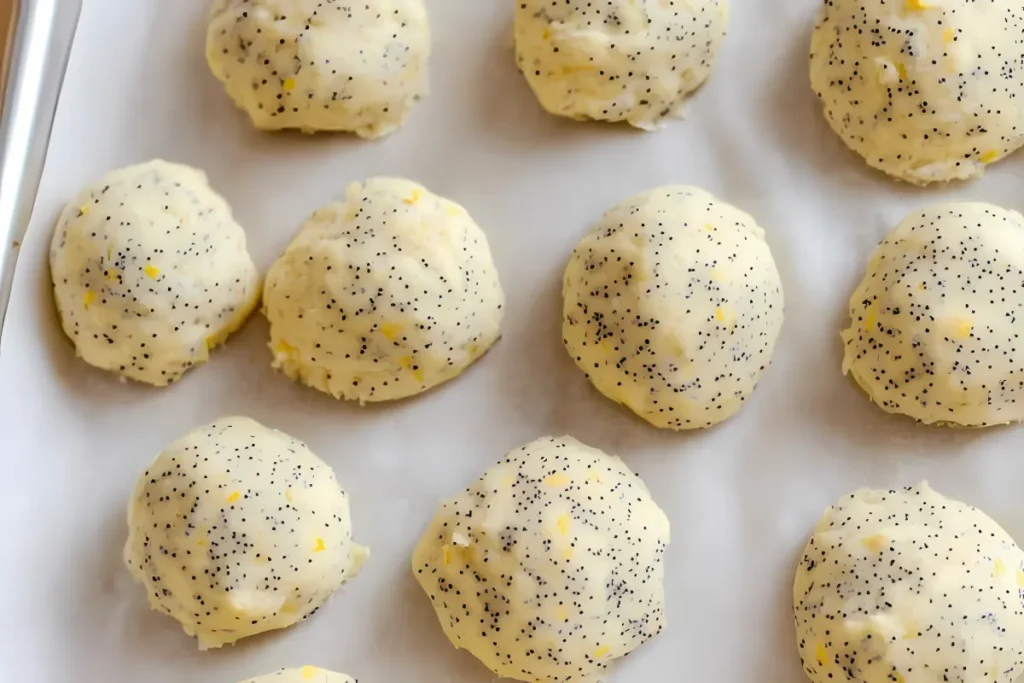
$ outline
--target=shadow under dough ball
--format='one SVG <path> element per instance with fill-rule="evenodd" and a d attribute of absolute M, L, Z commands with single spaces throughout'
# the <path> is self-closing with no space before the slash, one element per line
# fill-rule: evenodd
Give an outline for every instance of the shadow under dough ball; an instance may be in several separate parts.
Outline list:
<path fill-rule="evenodd" d="M 56 303 L 65 333 L 74 342 L 77 354 L 89 364 L 139 382 L 162 387 L 175 381 L 193 366 L 207 361 L 211 351 L 242 325 L 259 302 L 260 278 L 246 248 L 246 235 L 234 219 L 228 203 L 208 185 L 205 174 L 193 168 L 157 160 L 111 172 L 71 200 L 59 218 L 50 249 L 50 269 Z"/>
<path fill-rule="evenodd" d="M 672 3 L 661 0 L 516 0 L 515 39 L 517 64 L 543 108 L 553 114 L 581 120 L 586 119 L 614 122 L 625 121 L 638 128 L 655 131 L 666 117 L 680 114 L 688 96 L 706 80 L 725 37 L 728 18 L 726 0 L 692 0 Z"/>
<path fill-rule="evenodd" d="M 797 643 L 804 671 L 813 683 L 1012 683 L 1024 670 L 1024 553 L 1000 526 L 980 510 L 942 496 L 924 483 L 900 490 L 862 490 L 840 499 L 819 521 L 797 567 L 793 591 Z"/>
<path fill-rule="evenodd" d="M 321 0 L 214 0 L 207 33 L 206 56 L 211 71 L 221 81 L 232 100 L 247 113 L 255 126 L 264 130 L 298 129 L 305 132 L 328 131 L 352 132 L 364 138 L 379 138 L 398 129 L 416 102 L 427 94 L 431 39 L 427 14 L 422 0 L 389 0 L 385 2 L 325 2 Z"/>
<path fill-rule="evenodd" d="M 1024 373 L 1019 338 L 1024 309 L 1024 215 L 984 203 L 952 203 L 934 206 L 909 215 L 880 244 L 870 258 L 864 278 L 849 300 L 850 326 L 841 333 L 845 346 L 843 371 L 852 376 L 877 406 L 890 413 L 904 414 L 925 423 L 979 427 L 1024 421 Z"/>
<path fill-rule="evenodd" d="M 298 440 L 244 417 L 226 417 L 191 431 L 167 447 L 140 477 L 128 508 L 129 535 L 123 557 L 135 580 L 145 587 L 151 608 L 177 620 L 188 635 L 197 637 L 201 649 L 217 648 L 266 631 L 285 628 L 311 616 L 346 582 L 357 574 L 370 553 L 352 541 L 349 502 L 330 467 Z"/>
<path fill-rule="evenodd" d="M 1024 46 L 1020 39 L 1024 26 L 1024 5 L 1018 0 L 943 0 L 833 0 L 823 3 L 811 42 L 810 81 L 824 108 L 825 119 L 844 142 L 872 166 L 892 176 L 919 185 L 981 176 L 986 166 L 1001 159 L 1024 144 Z"/>
<path fill-rule="evenodd" d="M 749 215 L 694 187 L 670 186 L 635 195 L 613 207 L 577 245 L 565 269 L 563 288 L 563 342 L 571 357 L 602 395 L 627 407 L 655 427 L 682 430 L 710 427 L 737 413 L 770 363 L 783 320 L 783 288 L 763 231 Z"/>
<path fill-rule="evenodd" d="M 446 636 L 456 648 L 466 649 L 499 677 L 534 683 L 602 680 L 613 664 L 662 631 L 664 624 L 664 557 L 670 538 L 669 521 L 640 479 L 619 458 L 587 446 L 570 437 L 544 437 L 511 452 L 465 491 L 442 503 L 432 523 L 419 542 L 412 558 L 412 571 L 431 602 Z"/>
<path fill-rule="evenodd" d="M 410 181 L 390 178 L 375 178 L 349 186 L 345 200 L 319 209 L 309 218 L 267 275 L 263 310 L 269 322 L 274 366 L 291 378 L 333 396 L 363 403 L 399 399 L 418 394 L 457 376 L 484 353 L 498 339 L 505 299 L 485 234 L 462 207 Z"/>

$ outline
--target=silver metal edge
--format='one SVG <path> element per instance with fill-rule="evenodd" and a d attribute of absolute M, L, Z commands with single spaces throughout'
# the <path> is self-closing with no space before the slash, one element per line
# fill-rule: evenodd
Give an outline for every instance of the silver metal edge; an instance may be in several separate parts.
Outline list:
<path fill-rule="evenodd" d="M 2 338 L 18 254 L 30 220 L 44 164 L 60 91 L 81 9 L 81 0 L 13 0 L 11 22 L 6 38 L 6 58 L 0 78 L 3 90 L 0 106 L 0 341 Z"/>

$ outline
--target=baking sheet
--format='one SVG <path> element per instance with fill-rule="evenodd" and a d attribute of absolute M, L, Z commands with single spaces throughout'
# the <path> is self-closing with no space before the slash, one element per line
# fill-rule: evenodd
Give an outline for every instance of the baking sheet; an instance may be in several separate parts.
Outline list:
<path fill-rule="evenodd" d="M 643 476 L 674 525 L 667 560 L 668 630 L 625 660 L 612 679 L 624 683 L 686 679 L 736 683 L 797 683 L 803 679 L 793 643 L 789 595 L 795 561 L 823 507 L 862 485 L 893 487 L 928 477 L 938 490 L 982 507 L 1019 539 L 1024 539 L 1022 429 L 954 430 L 921 427 L 877 410 L 840 374 L 840 338 L 847 300 L 875 243 L 909 211 L 935 201 L 976 198 L 1020 210 L 1024 155 L 1000 163 L 980 182 L 925 191 L 894 184 L 868 169 L 827 129 L 807 84 L 806 51 L 817 0 L 732 0 L 731 32 L 711 80 L 690 105 L 686 120 L 653 135 L 615 126 L 560 121 L 541 112 L 514 66 L 510 45 L 513 0 L 427 0 L 435 35 L 431 93 L 399 134 L 376 144 L 342 136 L 265 135 L 252 130 L 207 71 L 203 56 L 205 0 L 88 0 L 84 7 L 30 231 L 20 261 L 0 359 L 0 450 L 3 454 L 0 681 L 227 683 L 283 666 L 310 663 L 350 673 L 367 682 L 472 683 L 493 679 L 473 658 L 448 646 L 408 568 L 410 552 L 439 500 L 467 484 L 506 451 L 541 435 L 567 433 L 622 457 Z M 52 226 L 65 200 L 109 169 L 159 156 L 201 167 L 233 205 L 259 266 L 267 268 L 305 216 L 320 204 L 340 198 L 348 182 L 378 173 L 408 176 L 465 205 L 488 234 L 508 298 L 503 341 L 462 377 L 419 398 L 363 410 L 294 385 L 270 369 L 266 322 L 257 316 L 210 362 L 167 390 L 124 384 L 79 362 L 59 330 L 49 293 L 46 254 Z M 773 366 L 742 413 L 718 428 L 696 434 L 659 433 L 599 396 L 576 370 L 560 343 L 560 273 L 577 238 L 613 201 L 666 182 L 698 184 L 753 214 L 766 229 L 786 287 L 786 319 Z M 217 651 L 201 653 L 174 622 L 147 609 L 144 594 L 121 565 L 125 506 L 136 477 L 164 445 L 191 428 L 225 414 L 245 414 L 301 438 L 334 467 L 352 499 L 356 539 L 374 551 L 366 569 L 309 622 Z"/>

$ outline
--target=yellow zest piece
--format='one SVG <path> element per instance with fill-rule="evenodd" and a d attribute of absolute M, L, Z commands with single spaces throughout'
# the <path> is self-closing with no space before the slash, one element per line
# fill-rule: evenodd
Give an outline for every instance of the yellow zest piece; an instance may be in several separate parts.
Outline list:
<path fill-rule="evenodd" d="M 1016 573 L 1016 580 L 1018 588 L 1024 588 L 1024 571 L 1018 569 Z"/>
<path fill-rule="evenodd" d="M 600 483 L 601 481 L 600 474 L 596 471 L 588 468 L 587 475 L 587 482 Z"/>
<path fill-rule="evenodd" d="M 205 345 L 208 350 L 215 348 L 217 345 L 217 338 L 212 335 L 206 337 L 204 341 Z"/>
<path fill-rule="evenodd" d="M 80 215 L 84 216 L 88 214 L 90 209 L 89 205 L 85 204 L 87 205 L 82 205 L 79 209 Z"/>
<path fill-rule="evenodd" d="M 595 70 L 595 68 L 591 66 L 587 65 L 579 65 L 575 66 L 566 66 L 561 69 L 562 75 L 568 76 L 576 73 Z"/>
<path fill-rule="evenodd" d="M 574 555 L 574 548 L 570 546 L 571 547 L 567 548 L 563 556 L 566 561 L 571 560 Z"/>
<path fill-rule="evenodd" d="M 931 8 L 931 6 L 926 4 L 923 0 L 905 0 L 905 6 L 908 11 L 923 11 Z"/>
<path fill-rule="evenodd" d="M 110 268 L 105 271 L 105 276 L 107 280 L 111 281 L 115 281 L 118 279 L 120 272 L 117 268 Z"/>
<path fill-rule="evenodd" d="M 705 224 L 704 229 L 709 232 L 714 232 L 716 228 L 711 224 Z"/>
<path fill-rule="evenodd" d="M 85 292 L 83 296 L 83 303 L 86 308 L 95 301 L 96 297 L 96 293 L 90 290 Z"/>
<path fill-rule="evenodd" d="M 909 622 L 905 624 L 905 629 L 903 634 L 901 637 L 902 640 L 911 640 L 919 637 L 919 625 L 915 622 Z"/>
<path fill-rule="evenodd" d="M 412 356 L 403 356 L 398 359 L 399 366 L 410 370 L 417 381 L 422 383 L 424 380 L 424 372 L 418 367 L 414 366 Z"/>
<path fill-rule="evenodd" d="M 294 79 L 289 77 L 290 78 L 285 78 L 282 84 L 283 91 L 291 91 L 296 87 L 296 83 Z"/>
<path fill-rule="evenodd" d="M 563 473 L 555 473 L 546 477 L 542 482 L 547 486 L 555 488 L 563 488 L 569 485 L 571 481 L 569 477 Z"/>
<path fill-rule="evenodd" d="M 957 322 L 955 329 L 955 337 L 958 339 L 965 339 L 969 338 L 973 329 L 972 321 L 966 319 L 962 319 Z"/>
<path fill-rule="evenodd" d="M 298 606 L 294 602 L 290 600 L 286 600 L 284 604 L 280 609 L 281 614 L 294 614 L 298 612 Z"/>
<path fill-rule="evenodd" d="M 571 519 L 569 515 L 563 514 L 558 517 L 556 521 L 556 525 L 559 531 L 563 535 L 568 535 L 571 527 Z"/>
<path fill-rule="evenodd" d="M 106 254 L 108 259 L 111 259 L 113 254 L 114 247 L 114 243 L 111 241 L 112 242 L 108 242 L 108 244 Z"/>
<path fill-rule="evenodd" d="M 942 39 L 943 44 L 949 44 L 955 41 L 955 33 L 954 29 L 950 28 L 946 28 L 943 32 Z"/>
<path fill-rule="evenodd" d="M 298 350 L 282 339 L 275 347 L 275 352 L 281 354 L 292 355 Z"/>
<path fill-rule="evenodd" d="M 992 150 L 985 153 L 980 156 L 980 161 L 987 164 L 991 163 L 997 160 L 1000 154 L 998 150 Z"/>
<path fill-rule="evenodd" d="M 819 665 L 819 666 L 823 666 L 826 662 L 828 658 L 826 649 L 823 643 L 819 642 L 816 646 L 815 653 L 815 657 Z"/>
<path fill-rule="evenodd" d="M 905 683 L 905 679 L 898 673 L 894 672 L 893 677 L 895 681 L 895 683 Z"/>
<path fill-rule="evenodd" d="M 206 539 L 201 538 L 197 540 L 196 541 L 196 545 L 202 547 L 204 547 L 208 545 L 208 541 Z"/>
<path fill-rule="evenodd" d="M 291 491 L 291 489 L 286 489 L 284 493 L 287 502 L 293 502 L 293 497 Z"/>
<path fill-rule="evenodd" d="M 419 202 L 422 197 L 422 191 L 419 189 L 415 189 L 409 197 L 403 199 L 402 202 L 408 205 L 413 205 Z"/>
<path fill-rule="evenodd" d="M 231 493 L 227 499 L 228 504 L 229 503 L 233 503 L 239 499 L 240 498 L 240 494 L 238 491 L 234 491 L 236 492 Z"/>
<path fill-rule="evenodd" d="M 998 578 L 1004 575 L 1006 571 L 1006 567 L 1000 558 L 996 558 L 994 562 L 993 571 L 993 577 Z"/>
<path fill-rule="evenodd" d="M 442 546 L 442 551 L 443 561 L 446 566 L 451 564 L 451 550 L 449 545 L 446 544 Z"/>
<path fill-rule="evenodd" d="M 872 552 L 876 553 L 880 553 L 887 547 L 889 540 L 883 535 L 877 534 L 862 539 L 862 542 L 865 547 Z"/>
<path fill-rule="evenodd" d="M 550 40 L 552 36 L 552 32 L 549 28 L 545 28 L 542 33 L 542 40 L 546 41 Z"/>
<path fill-rule="evenodd" d="M 316 538 L 316 545 L 313 550 L 313 552 L 323 552 L 326 548 L 324 542 L 322 538 Z"/>
<path fill-rule="evenodd" d="M 320 670 L 316 667 L 307 665 L 300 668 L 300 673 L 303 679 L 313 679 Z"/>
<path fill-rule="evenodd" d="M 160 269 L 150 264 L 147 264 L 144 269 L 144 273 L 151 279 L 156 279 L 160 273 Z"/>
<path fill-rule="evenodd" d="M 380 331 L 388 341 L 393 341 L 400 336 L 404 328 L 403 324 L 395 323 L 386 323 L 380 326 Z"/>
<path fill-rule="evenodd" d="M 556 619 L 563 622 L 568 621 L 568 614 L 564 607 L 558 604 L 555 611 Z"/>
<path fill-rule="evenodd" d="M 595 659 L 602 657 L 606 655 L 610 652 L 610 646 L 601 646 L 596 649 L 592 657 Z"/>
<path fill-rule="evenodd" d="M 896 68 L 900 79 L 904 81 L 909 82 L 908 73 L 906 67 L 903 63 L 897 63 Z"/>
<path fill-rule="evenodd" d="M 865 318 L 864 331 L 869 333 L 872 329 L 878 314 L 878 304 L 876 302 L 871 304 L 868 310 Z"/>
<path fill-rule="evenodd" d="M 733 314 L 731 309 L 727 307 L 718 307 L 715 311 L 715 319 L 727 325 L 733 324 Z"/>
<path fill-rule="evenodd" d="M 457 204 L 453 202 L 446 202 L 445 207 L 447 212 L 450 216 L 457 217 L 463 215 L 465 212 L 463 208 Z"/>
<path fill-rule="evenodd" d="M 921 291 L 925 291 L 927 288 L 926 283 L 923 281 L 918 284 L 917 288 Z"/>

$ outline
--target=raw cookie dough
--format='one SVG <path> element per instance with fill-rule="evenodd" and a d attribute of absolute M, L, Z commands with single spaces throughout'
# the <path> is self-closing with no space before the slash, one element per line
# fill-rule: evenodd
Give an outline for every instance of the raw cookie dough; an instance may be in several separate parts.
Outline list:
<path fill-rule="evenodd" d="M 256 128 L 268 130 L 348 131 L 365 138 L 379 138 L 399 128 L 414 104 L 428 92 L 427 62 L 432 48 L 428 20 L 422 0 L 379 0 L 347 3 L 321 0 L 215 0 L 209 23 L 206 52 L 209 66 L 238 106 L 247 112 Z"/>
<path fill-rule="evenodd" d="M 569 353 L 600 393 L 624 405 L 655 426 L 679 430 L 709 427 L 737 413 L 770 363 L 783 318 L 783 289 L 762 229 L 748 215 L 695 187 L 673 186 L 638 194 L 613 207 L 575 249 L 564 274 L 563 341 Z"/>
<path fill-rule="evenodd" d="M 688 96 L 705 81 L 725 37 L 727 21 L 726 0 L 693 0 L 668 4 L 662 0 L 604 0 L 598 3 L 587 0 L 517 0 L 515 18 L 516 61 L 542 106 L 550 113 L 577 119 L 591 119 L 614 122 L 625 121 L 636 127 L 649 130 L 659 129 L 662 118 L 679 113 Z"/>
<path fill-rule="evenodd" d="M 283 669 L 279 671 L 243 681 L 240 683 L 357 683 L 357 681 L 346 675 L 311 666 L 304 666 L 296 669 Z"/>
<path fill-rule="evenodd" d="M 129 537 L 124 550 L 124 560 L 136 580 L 145 586 L 151 607 L 178 620 L 187 634 L 198 637 L 201 649 L 216 648 L 262 632 L 287 627 L 315 613 L 343 583 L 355 576 L 368 556 L 368 550 L 352 542 L 349 503 L 331 468 L 299 441 L 244 417 L 228 417 L 194 430 L 170 445 L 140 477 L 128 509 Z"/>
<path fill-rule="evenodd" d="M 833 130 L 872 166 L 902 180 L 917 184 L 980 177 L 986 165 L 999 160 L 1024 144 L 1024 46 L 1019 39 L 1024 28 L 1024 7 L 1019 0 L 832 0 L 823 4 L 811 43 L 811 85 L 823 105 L 825 116 Z"/>
<path fill-rule="evenodd" d="M 369 402 L 399 399 L 419 393 L 453 378 L 481 356 L 497 340 L 505 301 L 485 235 L 461 206 L 435 195 L 414 182 L 390 178 L 375 178 L 349 186 L 345 201 L 317 209 L 271 269 L 266 280 L 264 311 L 270 323 L 273 364 L 289 377 L 338 398 Z"/>
<path fill-rule="evenodd" d="M 1024 421 L 1024 371 L 1017 348 L 1024 311 L 1024 216 L 984 203 L 953 203 L 934 206 L 910 215 L 885 238 L 872 255 L 864 279 L 849 301 L 851 324 L 841 335 L 845 344 L 844 373 L 849 373 L 879 407 L 888 412 L 904 414 L 925 423 L 944 423 L 971 427 Z"/>
<path fill-rule="evenodd" d="M 258 273 L 246 249 L 246 237 L 224 199 L 210 188 L 204 173 L 189 167 L 157 160 L 108 173 L 100 182 L 83 190 L 67 205 L 59 219 L 50 248 L 50 265 L 55 299 L 64 330 L 74 343 L 78 356 L 92 365 L 150 385 L 164 386 L 180 378 L 191 366 L 208 361 L 209 351 L 238 329 L 259 302 L 260 286 Z"/>
<path fill-rule="evenodd" d="M 841 499 L 820 519 L 799 563 L 794 586 L 794 607 L 798 646 L 804 670 L 813 683 L 1011 683 L 1021 673 L 1024 660 L 1024 554 L 1005 531 L 981 511 L 938 494 L 924 483 L 898 491 L 862 490 Z"/>
<path fill-rule="evenodd" d="M 467 649 L 499 677 L 541 683 L 596 681 L 613 663 L 659 633 L 664 626 L 663 561 L 669 538 L 669 522 L 643 483 L 621 460 L 567 437 L 545 437 L 513 451 L 464 492 L 444 502 L 414 552 L 412 571 L 431 600 L 444 632 L 455 647 Z"/>

